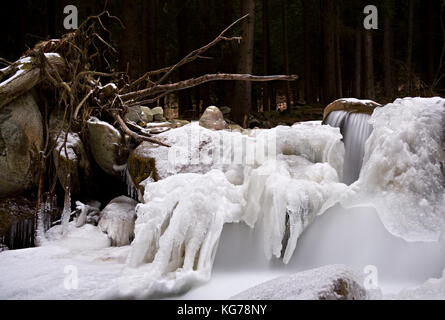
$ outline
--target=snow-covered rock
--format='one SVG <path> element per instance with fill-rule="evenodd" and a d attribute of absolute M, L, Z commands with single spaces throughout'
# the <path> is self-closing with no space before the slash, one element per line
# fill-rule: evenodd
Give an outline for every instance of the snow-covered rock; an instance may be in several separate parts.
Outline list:
<path fill-rule="evenodd" d="M 70 175 L 69 185 L 71 194 L 75 195 L 80 193 L 82 188 L 85 188 L 88 184 L 92 175 L 90 163 L 83 144 L 78 134 L 70 132 L 67 134 L 62 130 L 55 141 L 56 145 L 53 151 L 53 158 L 57 174 L 59 181 L 64 189 L 66 187 L 68 172 Z"/>
<path fill-rule="evenodd" d="M 438 279 L 431 279 L 427 281 L 422 285 L 402 290 L 400 293 L 387 295 L 384 297 L 385 299 L 406 300 L 445 300 L 445 269 L 442 276 L 442 277 Z"/>
<path fill-rule="evenodd" d="M 29 189 L 37 183 L 39 166 L 39 155 L 43 141 L 43 130 L 41 114 L 32 93 L 26 93 L 0 109 L 0 197 L 6 197 L 12 195 L 19 194 Z"/>
<path fill-rule="evenodd" d="M 333 102 L 326 107 L 324 111 L 323 118 L 323 122 L 325 122 L 330 114 L 337 111 L 344 111 L 348 113 L 363 113 L 371 115 L 376 107 L 382 106 L 380 104 L 374 101 L 370 100 L 362 100 L 354 98 L 342 98 Z"/>
<path fill-rule="evenodd" d="M 134 200 L 125 196 L 121 196 L 114 199 L 102 210 L 98 226 L 102 231 L 106 233 L 111 241 L 112 246 L 124 246 L 130 244 L 134 237 L 134 229 L 136 216 L 135 209 L 137 202 Z"/>
<path fill-rule="evenodd" d="M 293 275 L 280 277 L 247 290 L 233 297 L 232 300 L 367 300 L 378 295 L 378 292 L 373 293 L 367 292 L 363 285 L 364 281 L 362 277 L 353 270 L 343 265 L 332 265 L 297 273 Z"/>
<path fill-rule="evenodd" d="M 226 129 L 229 127 L 224 119 L 223 113 L 215 106 L 209 106 L 204 112 L 199 121 L 199 124 L 203 127 L 208 128 L 206 129 L 219 130 Z"/>
<path fill-rule="evenodd" d="M 110 124 L 93 117 L 88 120 L 89 144 L 93 157 L 97 164 L 108 174 L 115 176 L 121 174 L 115 169 L 120 166 L 121 166 L 126 159 L 125 155 L 125 151 L 122 145 L 122 137 L 119 131 Z"/>

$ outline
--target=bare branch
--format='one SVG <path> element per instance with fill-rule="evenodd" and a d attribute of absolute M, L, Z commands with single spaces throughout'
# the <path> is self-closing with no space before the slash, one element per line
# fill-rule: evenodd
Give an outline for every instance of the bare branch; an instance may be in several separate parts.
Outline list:
<path fill-rule="evenodd" d="M 200 48 L 193 51 L 175 65 L 171 67 L 169 71 L 161 77 L 157 84 L 162 84 L 174 70 L 185 64 L 195 60 L 210 48 L 217 44 L 219 42 L 224 40 L 226 41 L 241 40 L 241 38 L 237 37 L 230 38 L 224 37 L 224 34 L 230 30 L 230 29 L 241 21 L 247 18 L 249 15 L 247 14 L 234 22 L 224 30 L 220 33 L 221 34 L 212 41 L 206 45 Z"/>
<path fill-rule="evenodd" d="M 194 79 L 190 79 L 175 83 L 172 84 L 158 85 L 134 92 L 121 95 L 122 101 L 127 101 L 145 98 L 145 97 L 161 93 L 166 91 L 170 92 L 183 90 L 213 81 L 243 81 L 260 82 L 277 81 L 275 80 L 284 81 L 293 81 L 298 79 L 298 75 L 283 75 L 261 76 L 256 76 L 248 74 L 208 74 Z"/>
<path fill-rule="evenodd" d="M 145 141 L 167 147 L 171 147 L 170 146 L 166 144 L 155 139 L 144 136 L 142 136 L 136 133 L 129 129 L 119 114 L 115 113 L 113 113 L 114 118 L 116 119 L 120 126 L 123 131 L 131 137 L 135 139 L 137 141 Z"/>

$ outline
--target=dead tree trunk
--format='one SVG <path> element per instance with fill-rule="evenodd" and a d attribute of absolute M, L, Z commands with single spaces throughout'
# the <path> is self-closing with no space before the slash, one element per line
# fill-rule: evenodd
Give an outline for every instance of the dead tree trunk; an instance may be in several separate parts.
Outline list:
<path fill-rule="evenodd" d="M 242 42 L 239 49 L 237 72 L 241 74 L 248 74 L 252 73 L 253 65 L 254 34 L 255 12 L 255 4 L 254 0 L 242 0 L 242 10 L 243 14 L 249 14 L 249 16 L 243 21 L 241 26 Z M 252 103 L 251 82 L 241 82 L 236 84 L 234 98 L 234 105 L 232 112 L 234 121 L 247 127 L 247 119 Z"/>

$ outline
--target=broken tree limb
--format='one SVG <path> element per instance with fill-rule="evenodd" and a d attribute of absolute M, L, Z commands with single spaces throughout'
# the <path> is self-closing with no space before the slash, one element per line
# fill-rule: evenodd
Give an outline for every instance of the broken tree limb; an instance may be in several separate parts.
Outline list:
<path fill-rule="evenodd" d="M 246 81 L 257 82 L 280 81 L 293 81 L 298 79 L 298 75 L 283 75 L 261 76 L 256 76 L 248 74 L 222 74 L 208 74 L 194 79 L 190 79 L 175 83 L 170 84 L 158 85 L 137 91 L 121 95 L 120 98 L 126 102 L 131 100 L 135 101 L 138 99 L 142 99 L 148 96 L 158 94 L 167 91 L 171 92 L 178 91 L 194 87 L 212 81 Z"/>
<path fill-rule="evenodd" d="M 156 144 L 167 147 L 171 147 L 170 146 L 166 144 L 155 139 L 140 135 L 129 129 L 119 114 L 115 113 L 113 113 L 113 115 L 116 120 L 119 124 L 122 130 L 131 137 L 137 141 L 141 142 L 144 141 L 150 142 Z"/>
<path fill-rule="evenodd" d="M 41 67 L 37 58 L 32 56 L 23 58 L 13 64 L 15 69 L 13 75 L 4 80 L 0 83 L 0 108 L 1 108 L 19 96 L 28 91 L 41 82 L 45 78 L 41 73 Z M 66 66 L 64 59 L 57 54 L 49 54 L 45 54 L 48 64 L 47 72 L 52 75 L 56 73 L 64 73 Z"/>
<path fill-rule="evenodd" d="M 173 71 L 183 65 L 191 62 L 195 60 L 200 57 L 203 53 L 221 41 L 233 41 L 235 40 L 240 41 L 243 39 L 240 37 L 234 37 L 228 38 L 224 36 L 230 29 L 241 21 L 247 18 L 249 15 L 248 13 L 234 22 L 225 29 L 212 41 L 206 45 L 189 53 L 188 55 L 176 64 L 171 67 L 170 68 L 167 73 L 164 74 L 161 78 L 156 84 L 158 85 L 163 83 Z"/>

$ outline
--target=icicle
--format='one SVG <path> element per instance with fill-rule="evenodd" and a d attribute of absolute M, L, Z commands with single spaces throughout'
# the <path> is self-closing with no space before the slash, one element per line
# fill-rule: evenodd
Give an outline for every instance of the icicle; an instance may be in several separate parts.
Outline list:
<path fill-rule="evenodd" d="M 66 192 L 65 195 L 64 207 L 63 209 L 61 223 L 62 221 L 62 234 L 66 234 L 69 222 L 71 215 L 71 199 L 70 188 L 68 187 L 65 192 Z"/>

